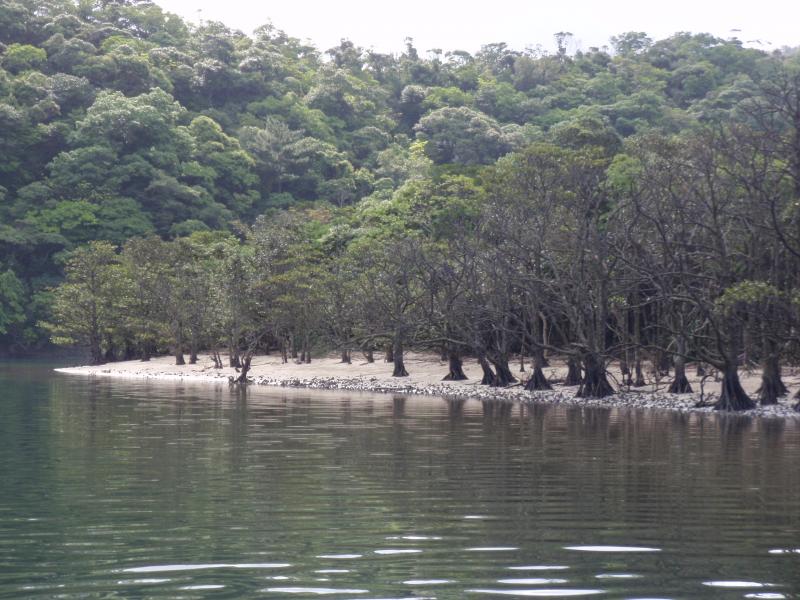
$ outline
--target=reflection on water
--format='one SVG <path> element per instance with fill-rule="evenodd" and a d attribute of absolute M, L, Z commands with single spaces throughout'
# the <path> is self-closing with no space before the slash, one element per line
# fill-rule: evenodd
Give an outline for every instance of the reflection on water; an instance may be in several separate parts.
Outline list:
<path fill-rule="evenodd" d="M 523 597 L 694 598 L 800 598 L 800 427 L 797 423 L 724 417 L 438 400 L 423 398 L 255 388 L 247 392 L 177 383 L 96 380 L 53 375 L 42 365 L 0 362 L 0 597 L 438 598 Z"/>

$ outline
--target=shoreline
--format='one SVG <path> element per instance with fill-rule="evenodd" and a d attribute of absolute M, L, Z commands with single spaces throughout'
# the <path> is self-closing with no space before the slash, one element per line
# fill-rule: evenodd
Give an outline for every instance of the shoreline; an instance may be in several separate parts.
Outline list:
<path fill-rule="evenodd" d="M 701 394 L 670 394 L 651 384 L 643 388 L 620 391 L 606 398 L 575 398 L 577 388 L 555 384 L 554 390 L 529 392 L 520 385 L 504 388 L 496 388 L 480 385 L 475 366 L 469 360 L 464 366 L 469 379 L 459 382 L 445 382 L 440 379 L 446 371 L 446 364 L 429 355 L 412 354 L 406 362 L 411 376 L 395 379 L 388 375 L 390 367 L 384 362 L 343 364 L 333 358 L 316 359 L 311 364 L 281 363 L 274 357 L 254 356 L 250 385 L 441 397 L 448 400 L 475 400 L 593 407 L 662 410 L 685 413 L 727 414 L 741 416 L 789 419 L 800 419 L 800 412 L 794 410 L 792 394 L 781 399 L 779 404 L 733 413 L 716 411 L 711 407 L 695 407 Z M 236 374 L 233 368 L 214 369 L 209 358 L 202 355 L 197 365 L 170 365 L 174 358 L 168 355 L 145 362 L 135 360 L 101 365 L 58 368 L 54 370 L 62 374 L 125 379 L 176 381 L 221 385 L 229 385 L 229 378 Z M 557 365 L 546 370 L 550 378 L 557 377 L 563 368 Z M 745 374 L 742 379 L 752 396 L 753 376 Z M 706 394 L 716 394 L 717 383 L 711 382 L 705 385 Z M 800 381 L 800 377 L 793 375 L 785 378 L 790 388 Z M 700 382 L 691 381 L 696 391 Z"/>

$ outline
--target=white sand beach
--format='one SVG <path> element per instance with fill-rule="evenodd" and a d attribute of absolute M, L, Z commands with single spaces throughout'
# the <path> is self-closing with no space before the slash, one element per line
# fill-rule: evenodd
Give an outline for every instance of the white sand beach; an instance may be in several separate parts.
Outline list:
<path fill-rule="evenodd" d="M 432 395 L 468 399 L 563 403 L 597 406 L 625 406 L 687 411 L 712 411 L 709 407 L 695 408 L 695 404 L 700 400 L 701 382 L 692 367 L 686 371 L 695 393 L 678 395 L 665 393 L 670 381 L 668 377 L 655 380 L 653 373 L 647 373 L 648 385 L 642 388 L 622 388 L 617 395 L 599 399 L 575 398 L 576 387 L 568 387 L 555 383 L 553 391 L 527 392 L 519 385 L 503 388 L 492 388 L 480 385 L 481 369 L 474 359 L 464 360 L 464 372 L 470 379 L 463 381 L 441 381 L 447 373 L 447 363 L 432 354 L 408 353 L 404 361 L 410 376 L 397 378 L 391 376 L 392 366 L 380 359 L 370 363 L 354 352 L 351 364 L 342 363 L 337 354 L 313 359 L 309 365 L 292 360 L 283 364 L 279 355 L 257 356 L 253 358 L 249 376 L 254 384 L 309 388 Z M 173 356 L 157 357 L 145 362 L 137 360 L 111 363 L 97 366 L 80 366 L 57 369 L 59 373 L 99 377 L 179 380 L 225 384 L 238 375 L 236 369 L 229 367 L 216 370 L 210 357 L 202 354 L 196 364 L 175 365 Z M 761 407 L 745 413 L 763 416 L 800 417 L 800 413 L 792 410 L 797 401 L 792 397 L 800 387 L 800 373 L 795 369 L 785 369 L 784 381 L 791 392 L 775 406 Z M 743 387 L 753 397 L 760 384 L 760 373 L 756 370 L 742 370 L 740 374 Z M 560 380 L 566 373 L 566 367 L 562 360 L 551 360 L 551 366 L 543 369 L 549 380 Z M 705 379 L 703 391 L 707 399 L 712 401 L 719 391 L 719 384 L 712 376 Z M 530 373 L 530 363 L 525 361 L 526 371 L 521 373 L 518 359 L 511 363 L 513 373 L 523 381 Z M 608 373 L 616 388 L 620 377 L 617 365 L 613 365 Z"/>

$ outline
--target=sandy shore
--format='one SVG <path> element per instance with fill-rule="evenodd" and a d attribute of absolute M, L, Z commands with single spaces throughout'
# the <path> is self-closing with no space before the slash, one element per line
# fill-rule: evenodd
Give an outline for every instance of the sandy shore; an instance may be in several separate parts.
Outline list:
<path fill-rule="evenodd" d="M 558 403 L 592 406 L 649 408 L 697 412 L 711 412 L 712 408 L 694 408 L 700 397 L 700 383 L 697 377 L 689 375 L 695 394 L 673 395 L 665 392 L 670 380 L 654 381 L 650 375 L 648 387 L 620 391 L 614 396 L 601 399 L 575 398 L 576 387 L 554 386 L 554 391 L 528 392 L 518 386 L 498 389 L 479 385 L 481 370 L 474 360 L 465 361 L 464 370 L 469 379 L 461 382 L 441 382 L 447 371 L 447 364 L 434 355 L 409 353 L 405 361 L 409 377 L 391 378 L 391 365 L 379 360 L 368 364 L 360 355 L 354 354 L 352 364 L 343 364 L 334 356 L 316 359 L 308 365 L 292 361 L 283 365 L 279 356 L 255 356 L 249 374 L 254 384 L 279 386 L 441 396 L 454 399 L 468 399 Z M 234 368 L 215 369 L 209 356 L 201 356 L 195 365 L 175 366 L 173 356 L 164 356 L 147 362 L 129 361 L 97 366 L 84 366 L 56 369 L 60 373 L 85 376 L 195 381 L 228 385 L 230 377 L 237 376 Z M 796 401 L 791 397 L 800 387 L 800 372 L 787 371 L 783 378 L 791 393 L 775 406 L 761 407 L 740 414 L 770 417 L 800 418 L 800 414 L 792 409 Z M 742 385 L 753 396 L 760 383 L 760 373 L 741 371 Z M 553 365 L 544 370 L 549 379 L 562 379 L 567 370 L 562 363 L 553 360 Z M 719 384 L 709 377 L 703 386 L 706 396 L 719 394 Z M 511 365 L 515 375 L 525 380 L 530 371 L 521 372 L 518 360 Z M 612 369 L 611 376 L 619 378 L 619 372 Z"/>

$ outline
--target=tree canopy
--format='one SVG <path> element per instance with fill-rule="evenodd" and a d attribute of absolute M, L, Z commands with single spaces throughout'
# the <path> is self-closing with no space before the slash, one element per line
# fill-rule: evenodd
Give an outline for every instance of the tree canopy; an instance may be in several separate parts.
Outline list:
<path fill-rule="evenodd" d="M 369 353 L 390 343 L 401 374 L 404 346 L 436 347 L 451 355 L 451 376 L 458 377 L 458 356 L 476 354 L 490 377 L 508 382 L 507 353 L 524 348 L 540 358 L 549 347 L 583 366 L 586 394 L 602 394 L 609 388 L 601 373 L 608 361 L 622 357 L 634 375 L 643 354 L 661 352 L 730 369 L 744 349 L 774 366 L 795 352 L 794 340 L 774 323 L 794 316 L 799 235 L 796 197 L 800 194 L 800 54 L 790 48 L 769 54 L 733 40 L 683 32 L 658 41 L 641 32 L 622 32 L 605 47 L 568 52 L 568 33 L 558 32 L 556 53 L 489 44 L 473 55 L 463 51 L 420 53 L 411 42 L 397 55 L 375 53 L 347 40 L 323 52 L 267 24 L 249 36 L 214 21 L 191 25 L 148 1 L 91 2 L 14 0 L 0 7 L 0 352 L 22 352 L 56 341 L 81 342 L 97 359 L 223 345 L 241 352 L 268 342 L 309 352 L 315 342 Z M 94 310 L 94 325 L 79 321 Z"/>

